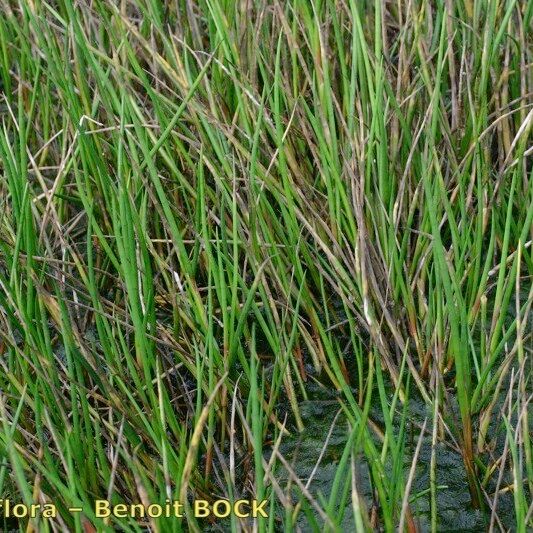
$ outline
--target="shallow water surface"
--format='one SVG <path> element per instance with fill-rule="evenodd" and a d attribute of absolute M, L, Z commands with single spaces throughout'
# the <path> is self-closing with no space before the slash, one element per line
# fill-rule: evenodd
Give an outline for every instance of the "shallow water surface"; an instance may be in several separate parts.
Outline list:
<path fill-rule="evenodd" d="M 310 492 L 317 501 L 321 501 L 321 496 L 328 500 L 339 462 L 348 438 L 349 429 L 345 415 L 340 410 L 340 403 L 326 388 L 312 385 L 310 400 L 301 402 L 300 407 L 305 430 L 285 438 L 279 450 L 305 485 L 314 473 L 308 487 Z M 470 497 L 462 456 L 447 443 L 437 443 L 436 455 L 438 531 L 477 532 L 486 530 L 490 522 L 490 510 L 482 511 L 473 509 L 470 504 Z M 420 531 L 430 531 L 430 492 L 431 432 L 427 427 L 418 458 L 416 472 L 410 495 L 410 505 L 414 520 Z M 409 405 L 409 420 L 407 430 L 407 443 L 404 458 L 404 478 L 407 478 L 419 435 L 419 427 L 430 413 L 422 401 L 411 398 Z M 367 464 L 363 454 L 358 454 L 357 475 L 357 488 L 360 496 L 364 499 L 367 510 L 371 509 L 373 502 L 373 493 Z M 499 495 L 498 514 L 505 527 L 513 529 L 515 525 L 512 495 L 508 492 Z M 342 528 L 346 531 L 352 531 L 354 527 L 353 515 L 350 498 L 342 520 Z M 382 426 L 379 398 L 376 390 L 376 403 L 370 414 L 372 421 Z M 302 531 L 310 531 L 310 525 L 304 513 L 300 513 L 298 523 Z M 281 485 L 286 486 L 290 476 L 284 475 Z M 381 444 L 376 437 L 376 446 L 381 450 Z M 326 446 L 324 445 L 329 433 L 330 437 Z M 345 476 L 351 475 L 348 468 Z M 316 466 L 321 455 L 320 464 Z"/>

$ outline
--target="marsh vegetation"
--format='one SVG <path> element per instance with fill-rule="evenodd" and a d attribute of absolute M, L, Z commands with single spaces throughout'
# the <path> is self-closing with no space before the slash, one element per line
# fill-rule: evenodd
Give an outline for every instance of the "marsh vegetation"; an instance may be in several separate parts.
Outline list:
<path fill-rule="evenodd" d="M 58 517 L 3 523 L 27 531 L 319 531 L 470 530 L 521 531 L 533 527 L 533 470 L 531 436 L 533 149 L 533 1 L 529 0 L 285 0 L 120 0 L 0 0 L 0 498 L 58 506 Z M 187 504 L 184 518 L 97 518 L 91 502 L 104 498 L 121 503 L 253 498 L 268 500 L 268 518 L 216 520 L 197 518 Z"/>

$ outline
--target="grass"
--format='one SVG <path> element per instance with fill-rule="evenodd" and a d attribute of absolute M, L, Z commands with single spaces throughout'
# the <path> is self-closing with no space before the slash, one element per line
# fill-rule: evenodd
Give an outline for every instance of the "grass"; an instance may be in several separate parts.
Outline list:
<path fill-rule="evenodd" d="M 533 175 L 531 137 L 533 122 L 533 1 L 525 0 L 372 2 L 349 0 L 304 0 L 240 2 L 233 0 L 1 1 L 0 29 L 0 359 L 0 497 L 17 502 L 56 503 L 58 517 L 4 521 L 4 529 L 32 531 L 199 531 L 204 529 L 282 531 L 443 529 L 443 449 L 460 456 L 459 474 L 470 497 L 457 514 L 455 528 L 466 528 L 459 515 L 474 512 L 478 528 L 525 531 L 533 526 L 533 472 L 531 426 Z M 334 459 L 324 445 L 315 472 L 334 467 L 326 491 L 304 478 L 282 446 L 318 423 L 304 412 L 318 392 L 335 397 L 344 439 Z M 92 503 L 105 497 L 116 503 L 165 503 L 166 498 L 184 502 L 184 518 L 97 518 Z M 193 499 L 268 499 L 268 518 L 201 519 L 193 514 Z"/>

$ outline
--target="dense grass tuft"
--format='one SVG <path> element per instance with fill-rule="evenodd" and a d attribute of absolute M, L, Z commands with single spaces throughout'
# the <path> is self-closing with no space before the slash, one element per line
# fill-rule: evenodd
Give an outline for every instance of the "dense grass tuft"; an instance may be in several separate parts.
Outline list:
<path fill-rule="evenodd" d="M 482 529 L 525 531 L 533 526 L 533 471 L 530 412 L 533 317 L 533 164 L 533 0 L 414 0 L 408 1 L 320 0 L 158 0 L 0 1 L 0 368 L 0 498 L 28 504 L 54 502 L 60 514 L 54 519 L 5 519 L 1 527 L 33 531 L 171 531 L 192 530 L 323 531 Z M 190 502 L 199 498 L 267 498 L 269 518 L 212 520 L 195 517 Z M 96 518 L 93 508 L 95 498 L 120 503 L 185 502 L 185 518 Z M 294 442 L 304 443 L 313 431 L 317 457 L 298 457 Z"/>

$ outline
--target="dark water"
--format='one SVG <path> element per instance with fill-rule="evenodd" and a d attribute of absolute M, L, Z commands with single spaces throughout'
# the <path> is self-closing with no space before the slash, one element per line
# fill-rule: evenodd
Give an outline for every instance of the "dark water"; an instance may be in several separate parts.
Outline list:
<path fill-rule="evenodd" d="M 319 501 L 321 495 L 328 500 L 341 456 L 346 445 L 349 432 L 346 418 L 342 412 L 338 416 L 340 403 L 324 387 L 312 386 L 312 398 L 300 404 L 302 419 L 306 429 L 285 439 L 280 450 L 298 476 L 305 484 L 316 465 L 333 422 L 337 418 L 320 463 L 309 486 L 309 490 L 313 497 Z M 470 504 L 470 495 L 462 457 L 456 450 L 444 443 L 438 443 L 436 450 L 436 471 L 438 531 L 476 532 L 487 530 L 490 520 L 490 510 L 482 511 L 473 509 Z M 429 421 L 418 458 L 415 476 L 410 494 L 410 506 L 413 517 L 420 531 L 430 531 L 430 491 L 431 431 Z M 408 475 L 419 434 L 419 428 L 426 416 L 430 418 L 431 414 L 422 400 L 411 399 L 409 403 L 409 420 L 407 428 L 407 443 L 404 456 L 404 480 Z M 367 510 L 372 507 L 373 497 L 368 467 L 364 455 L 359 453 L 356 467 L 358 493 L 365 501 Z M 499 496 L 497 512 L 505 527 L 514 530 L 515 520 L 512 494 L 508 492 Z M 344 531 L 354 531 L 353 513 L 350 499 L 341 526 Z M 381 408 L 377 405 L 371 411 L 370 418 L 381 427 Z M 302 531 L 310 531 L 310 525 L 305 515 L 300 513 L 298 524 Z M 376 437 L 376 447 L 381 451 L 381 444 Z M 376 390 L 375 400 L 379 404 L 379 397 Z M 286 487 L 287 475 L 281 485 Z M 295 488 L 295 498 L 300 496 Z M 346 476 L 352 475 L 347 468 Z M 492 494 L 490 485 L 487 491 Z"/>
<path fill-rule="evenodd" d="M 491 520 L 491 512 L 487 505 L 482 511 L 472 508 L 464 463 L 460 454 L 450 443 L 447 435 L 445 441 L 436 444 L 437 530 L 444 532 L 478 532 L 487 530 Z M 290 438 L 285 438 L 280 450 L 296 474 L 305 484 L 316 465 L 333 422 L 340 409 L 339 399 L 332 392 L 331 387 L 308 383 L 308 400 L 300 402 L 301 415 L 305 430 L 300 433 L 294 431 Z M 409 399 L 407 431 L 407 439 L 403 458 L 404 480 L 408 476 L 421 427 L 426 417 L 428 422 L 418 458 L 413 484 L 410 493 L 410 508 L 419 531 L 429 531 L 431 527 L 430 502 L 431 424 L 432 416 L 431 407 L 413 393 Z M 327 501 L 331 492 L 334 477 L 349 435 L 349 429 L 345 415 L 341 413 L 337 418 L 324 454 L 309 486 L 309 491 L 315 499 L 320 500 L 320 494 Z M 494 408 L 488 434 L 492 450 L 479 458 L 483 464 L 490 465 L 502 455 L 505 441 L 505 428 L 500 414 L 509 385 L 510 370 Z M 516 531 L 516 520 L 512 490 L 499 492 L 496 512 L 502 527 L 508 531 Z M 360 452 L 356 467 L 358 492 L 365 502 L 368 511 L 374 502 L 368 466 L 365 456 Z M 370 419 L 383 429 L 384 423 L 378 391 L 373 391 L 373 405 L 370 412 Z M 454 391 L 445 399 L 453 427 L 460 428 L 458 409 Z M 353 514 L 349 500 L 341 526 L 344 531 L 354 531 Z M 514 296 L 509 303 L 504 327 L 508 329 L 517 317 Z M 496 491 L 498 472 L 493 472 L 485 488 L 491 501 Z M 512 477 L 508 459 L 499 489 L 512 485 Z M 527 344 L 531 347 L 531 333 L 533 329 L 533 318 L 531 314 L 522 318 L 528 322 L 525 331 Z M 474 348 L 478 352 L 481 334 L 479 322 L 474 329 L 473 336 Z M 300 513 L 298 523 L 302 531 L 310 531 L 310 526 L 304 513 Z M 520 293 L 520 307 L 525 306 L 529 296 L 529 287 L 523 287 Z M 493 310 L 492 297 L 488 299 L 487 316 L 491 317 Z M 399 413 L 393 423 L 395 435 L 399 429 Z M 477 435 L 478 421 L 474 416 L 474 436 Z M 375 442 L 377 449 L 381 451 L 381 443 L 376 436 Z M 512 427 L 516 425 L 516 417 L 511 417 Z M 295 490 L 295 500 L 303 496 Z M 509 340 L 509 347 L 514 343 L 514 338 Z M 506 354 L 502 353 L 499 358 L 503 361 Z M 345 476 L 352 475 L 348 469 Z"/>

